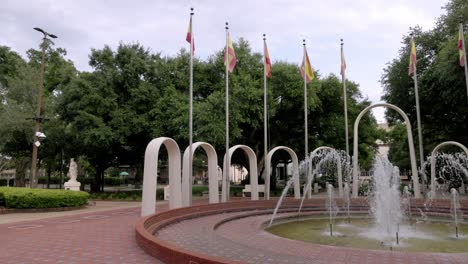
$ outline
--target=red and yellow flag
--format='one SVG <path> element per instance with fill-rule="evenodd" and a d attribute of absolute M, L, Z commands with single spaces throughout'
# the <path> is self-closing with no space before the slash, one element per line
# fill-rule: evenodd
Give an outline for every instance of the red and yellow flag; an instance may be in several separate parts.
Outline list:
<path fill-rule="evenodd" d="M 304 46 L 304 58 L 301 67 L 301 75 L 303 79 L 304 77 L 306 81 L 306 83 L 310 83 L 310 81 L 314 79 L 314 75 L 313 70 L 311 66 L 307 52 L 307 51 Z M 305 62 L 305 66 L 304 64 Z M 305 77 L 304 76 L 305 73 Z"/>
<path fill-rule="evenodd" d="M 459 65 L 463 67 L 464 65 L 465 67 L 465 49 L 463 43 L 463 38 L 464 36 L 463 31 L 463 27 L 461 24 L 460 26 L 458 40 L 459 59 Z"/>
<path fill-rule="evenodd" d="M 194 53 L 195 49 L 194 37 L 193 40 L 193 44 L 192 41 L 192 33 L 193 35 L 192 28 L 192 18 L 191 16 L 188 29 L 186 37 L 186 41 L 191 44 L 192 44 L 192 48 L 193 48 L 192 52 Z"/>
<path fill-rule="evenodd" d="M 232 42 L 230 36 L 229 32 L 227 38 L 227 40 L 226 49 L 227 47 L 227 52 L 225 52 L 225 54 L 224 65 L 228 67 L 229 72 L 231 72 L 232 73 L 236 64 L 236 57 Z"/>
<path fill-rule="evenodd" d="M 266 77 L 271 77 L 271 71 L 272 67 L 270 58 L 269 53 L 267 47 L 266 41 L 264 41 L 264 49 L 265 67 L 265 73 Z"/>
<path fill-rule="evenodd" d="M 415 74 L 416 62 L 416 49 L 414 39 L 411 39 L 411 48 L 409 64 L 409 69 L 408 73 L 410 76 Z"/>
<path fill-rule="evenodd" d="M 341 68 L 340 73 L 343 77 L 344 76 L 346 68 L 346 63 L 344 55 L 344 52 L 342 48 L 341 50 Z"/>

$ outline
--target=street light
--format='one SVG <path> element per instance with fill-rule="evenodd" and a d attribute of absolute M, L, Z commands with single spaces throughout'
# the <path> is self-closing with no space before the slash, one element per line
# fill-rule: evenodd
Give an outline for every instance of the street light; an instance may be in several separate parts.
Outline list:
<path fill-rule="evenodd" d="M 44 73 L 45 63 L 45 52 L 48 45 L 49 40 L 52 44 L 53 42 L 48 39 L 48 37 L 55 39 L 58 37 L 53 34 L 48 33 L 42 29 L 37 27 L 33 29 L 40 32 L 44 35 L 43 36 L 42 49 L 40 75 L 38 83 L 37 109 L 36 116 L 32 119 L 35 121 L 33 145 L 32 162 L 30 180 L 30 184 L 31 188 L 36 188 L 37 186 L 36 170 L 37 164 L 37 156 L 38 148 L 40 144 L 39 141 L 44 134 L 39 131 L 41 121 L 46 118 L 41 117 L 42 92 L 43 86 Z"/>

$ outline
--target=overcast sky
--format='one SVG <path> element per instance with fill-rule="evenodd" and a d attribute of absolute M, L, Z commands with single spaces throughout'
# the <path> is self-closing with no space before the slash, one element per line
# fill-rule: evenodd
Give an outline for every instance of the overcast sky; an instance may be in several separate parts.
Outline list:
<path fill-rule="evenodd" d="M 306 39 L 310 60 L 313 68 L 319 70 L 322 75 L 339 74 L 340 62 L 340 38 L 344 39 L 348 78 L 360 84 L 360 88 L 364 95 L 374 102 L 379 102 L 383 91 L 379 82 L 385 64 L 395 58 L 401 45 L 402 35 L 407 33 L 410 27 L 419 25 L 426 30 L 432 28 L 436 18 L 443 13 L 441 7 L 446 5 L 447 0 L 331 0 L 324 1 L 312 0 L 228 0 L 140 0 L 127 1 L 119 0 L 83 0 L 79 1 L 63 0 L 0 0 L 0 45 L 6 45 L 24 56 L 26 49 L 37 48 L 42 36 L 31 28 L 39 27 L 60 37 L 55 41 L 57 47 L 64 47 L 68 52 L 67 56 L 79 70 L 91 70 L 88 64 L 88 56 L 91 48 L 101 49 L 106 44 L 114 48 L 120 43 L 138 42 L 155 52 L 160 52 L 164 55 L 175 55 L 183 47 L 189 48 L 185 38 L 189 18 L 190 6 L 196 9 L 193 23 L 197 57 L 204 59 L 223 48 L 225 39 L 224 24 L 227 20 L 230 24 L 231 37 L 235 40 L 242 37 L 249 41 L 254 51 L 262 51 L 262 34 L 266 33 L 270 55 L 273 61 L 281 60 L 300 64 L 302 57 L 302 39 Z M 383 121 L 384 109 L 373 110 L 379 122 Z"/>

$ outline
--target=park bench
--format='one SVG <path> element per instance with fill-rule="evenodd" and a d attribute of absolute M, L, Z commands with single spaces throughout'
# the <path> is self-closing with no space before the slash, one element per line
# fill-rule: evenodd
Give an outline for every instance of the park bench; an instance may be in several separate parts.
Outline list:
<path fill-rule="evenodd" d="M 247 184 L 242 191 L 242 196 L 245 197 L 245 193 L 250 193 L 252 192 L 251 185 Z M 258 190 L 259 194 L 262 193 L 264 194 L 265 192 L 265 185 L 261 184 L 262 185 L 258 185 Z"/>

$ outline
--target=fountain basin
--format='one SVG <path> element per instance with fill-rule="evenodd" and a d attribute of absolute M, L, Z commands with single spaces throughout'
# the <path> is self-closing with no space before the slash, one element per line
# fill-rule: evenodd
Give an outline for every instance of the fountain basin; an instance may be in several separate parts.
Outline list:
<path fill-rule="evenodd" d="M 414 221 L 400 225 L 398 245 L 396 242 L 396 236 L 385 239 L 381 237 L 374 229 L 374 224 L 372 219 L 366 218 L 352 218 L 350 224 L 346 218 L 336 218 L 333 227 L 333 237 L 329 233 L 329 218 L 317 217 L 306 219 L 290 219 L 275 225 L 267 229 L 268 232 L 285 238 L 303 241 L 311 243 L 333 246 L 380 250 L 389 250 L 405 252 L 435 252 L 445 253 L 468 252 L 468 223 L 460 223 L 459 228 L 459 238 L 455 238 L 455 229 L 452 223 L 443 218 L 435 218 L 424 221 Z"/>
<path fill-rule="evenodd" d="M 283 263 L 287 260 L 291 263 L 327 263 L 331 262 L 343 263 L 348 259 L 355 259 L 360 263 L 380 263 L 385 260 L 391 263 L 411 262 L 417 260 L 421 263 L 441 263 L 449 259 L 454 262 L 463 263 L 468 257 L 468 253 L 423 253 L 411 252 L 407 253 L 384 250 L 373 250 L 321 245 L 283 238 L 264 231 L 265 224 L 270 220 L 277 199 L 254 201 L 237 201 L 225 203 L 195 206 L 176 209 L 142 218 L 136 225 L 136 240 L 139 246 L 147 253 L 166 263 L 237 263 Z M 302 216 L 307 215 L 323 216 L 327 214 L 324 199 L 310 199 L 305 201 Z M 279 219 L 287 217 L 296 217 L 300 201 L 288 198 L 284 200 L 278 215 Z M 430 211 L 426 212 L 428 216 L 438 216 L 447 217 L 450 213 L 450 200 L 434 200 Z M 367 215 L 369 210 L 366 198 L 352 199 L 350 208 L 353 215 Z M 420 208 L 424 209 L 424 201 L 412 199 L 412 210 L 416 213 Z M 462 209 L 466 214 L 468 210 L 468 200 L 459 201 Z M 343 201 L 337 198 L 337 206 L 343 206 Z"/>

